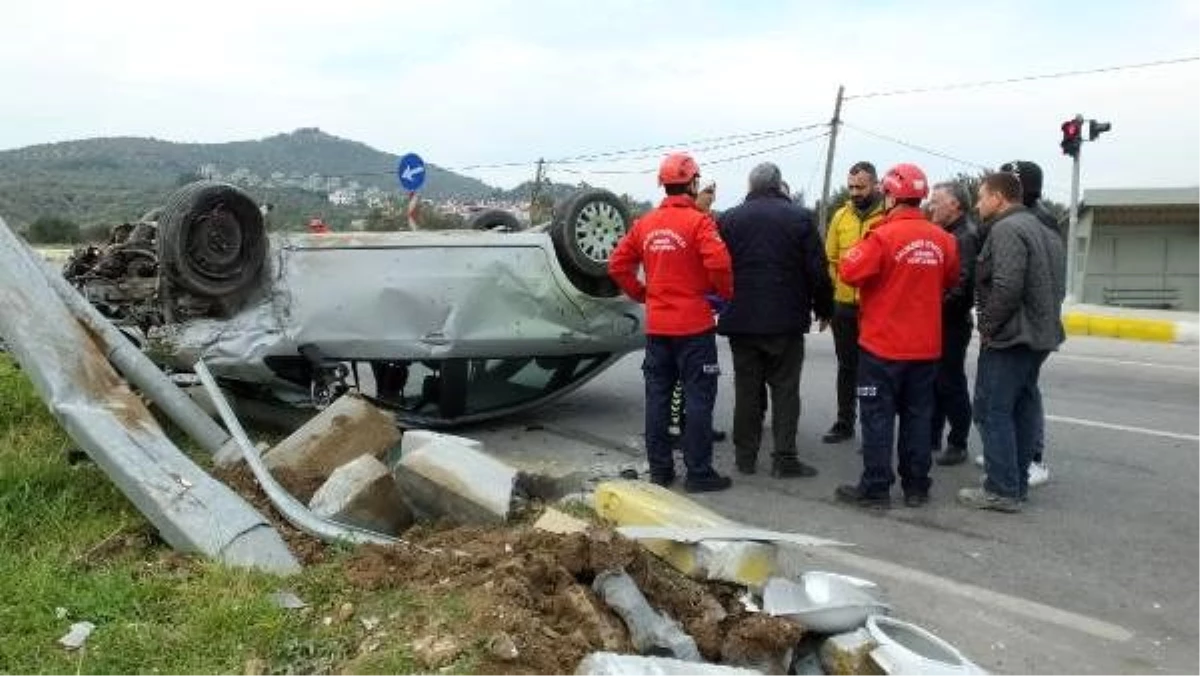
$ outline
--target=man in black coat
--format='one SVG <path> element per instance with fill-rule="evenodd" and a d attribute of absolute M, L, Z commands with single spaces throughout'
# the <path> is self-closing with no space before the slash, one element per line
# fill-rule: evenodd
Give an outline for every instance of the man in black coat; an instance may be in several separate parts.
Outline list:
<path fill-rule="evenodd" d="M 942 309 L 942 355 L 935 387 L 935 404 L 931 439 L 935 451 L 941 447 L 945 425 L 949 423 L 945 450 L 934 458 L 938 465 L 958 465 L 968 458 L 967 446 L 972 417 L 965 363 L 967 350 L 973 331 L 972 307 L 974 302 L 974 283 L 978 238 L 975 226 L 968 214 L 972 200 L 966 187 L 960 183 L 948 182 L 935 185 L 929 200 L 930 219 L 955 237 L 958 246 L 960 265 L 959 285 L 944 294 Z"/>
<path fill-rule="evenodd" d="M 771 475 L 778 477 L 814 476 L 817 470 L 799 460 L 796 441 L 800 402 L 799 386 L 804 352 L 804 334 L 808 332 L 814 315 L 821 321 L 832 316 L 832 286 L 813 212 L 793 204 L 782 190 L 782 177 L 778 166 L 766 162 L 754 168 L 749 177 L 749 193 L 742 204 L 723 213 L 719 219 L 720 232 L 733 260 L 734 297 L 719 318 L 718 333 L 729 337 L 734 364 L 735 390 L 733 437 L 737 470 L 748 475 L 756 471 L 765 408 L 764 393 L 770 387 L 774 448 Z"/>

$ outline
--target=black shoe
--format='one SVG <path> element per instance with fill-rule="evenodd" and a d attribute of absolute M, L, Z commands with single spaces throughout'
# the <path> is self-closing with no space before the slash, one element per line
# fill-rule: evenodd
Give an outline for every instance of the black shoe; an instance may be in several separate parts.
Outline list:
<path fill-rule="evenodd" d="M 771 476 L 777 478 L 787 478 L 808 477 L 817 476 L 818 470 L 814 467 L 802 462 L 796 458 L 791 456 L 780 458 L 775 460 L 772 466 Z"/>
<path fill-rule="evenodd" d="M 671 474 L 659 475 L 651 473 L 650 478 L 650 482 L 659 486 L 666 488 L 670 487 L 676 479 L 676 475 L 673 473 Z"/>
<path fill-rule="evenodd" d="M 735 462 L 738 472 L 742 474 L 749 475 L 757 474 L 757 463 L 753 460 L 736 460 Z"/>
<path fill-rule="evenodd" d="M 915 508 L 923 506 L 929 502 L 929 497 L 928 493 L 909 493 L 904 495 L 904 503 L 906 507 Z"/>
<path fill-rule="evenodd" d="M 967 460 L 969 456 L 966 448 L 960 446 L 948 445 L 945 450 L 937 455 L 935 459 L 936 464 L 940 466 L 949 466 L 961 464 Z"/>
<path fill-rule="evenodd" d="M 823 442 L 829 444 L 841 443 L 854 437 L 854 433 L 853 426 L 842 422 L 836 422 L 822 438 Z"/>
<path fill-rule="evenodd" d="M 890 495 L 887 494 L 871 495 L 864 493 L 858 485 L 841 485 L 836 488 L 835 494 L 836 498 L 840 501 L 849 503 L 861 507 L 881 509 L 889 509 L 891 505 Z"/>
<path fill-rule="evenodd" d="M 731 478 L 714 473 L 698 477 L 688 476 L 685 481 L 685 490 L 689 493 L 713 492 L 725 490 L 732 486 L 732 482 Z"/>
<path fill-rule="evenodd" d="M 714 443 L 721 443 L 727 440 L 727 433 L 722 430 L 715 430 L 715 428 L 712 432 L 712 439 Z"/>

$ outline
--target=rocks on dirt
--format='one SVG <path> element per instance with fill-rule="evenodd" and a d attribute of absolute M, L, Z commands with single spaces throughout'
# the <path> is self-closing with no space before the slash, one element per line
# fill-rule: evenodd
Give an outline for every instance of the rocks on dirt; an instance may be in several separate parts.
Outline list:
<path fill-rule="evenodd" d="M 413 524 L 414 516 L 404 501 L 392 475 L 384 464 L 371 455 L 363 455 L 337 468 L 311 498 L 309 507 L 316 515 L 342 523 L 389 535 L 397 535 Z"/>
<path fill-rule="evenodd" d="M 488 651 L 491 656 L 496 659 L 503 662 L 510 662 L 518 658 L 519 652 L 511 636 L 504 632 L 499 632 L 491 637 L 488 642 Z"/>
<path fill-rule="evenodd" d="M 462 650 L 462 646 L 453 638 L 446 636 L 430 636 L 421 637 L 410 644 L 414 656 L 425 665 L 432 668 L 437 668 L 448 664 L 458 657 Z"/>
<path fill-rule="evenodd" d="M 262 456 L 265 463 L 273 472 L 280 466 L 302 474 L 313 474 L 326 478 L 340 466 L 364 454 L 382 457 L 400 441 L 400 434 L 393 415 L 374 405 L 360 395 L 349 393 L 337 399 L 328 407 Z"/>

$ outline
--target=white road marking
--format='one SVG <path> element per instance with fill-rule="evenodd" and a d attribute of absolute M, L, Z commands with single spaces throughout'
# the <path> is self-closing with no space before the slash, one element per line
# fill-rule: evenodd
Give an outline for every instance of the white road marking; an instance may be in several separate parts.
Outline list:
<path fill-rule="evenodd" d="M 1074 355 L 1056 354 L 1051 355 L 1047 363 L 1051 364 L 1060 360 L 1078 361 L 1144 368 L 1153 368 L 1171 370 L 1200 374 L 1200 367 L 1193 365 L 1162 364 L 1138 361 Z"/>
<path fill-rule="evenodd" d="M 1047 414 L 1045 418 L 1052 421 L 1078 425 L 1087 426 L 1133 433 L 1187 441 L 1200 441 L 1200 436 L 1196 435 L 1171 432 L 1139 427 L 1061 416 Z"/>
<path fill-rule="evenodd" d="M 1129 641 L 1135 634 L 1124 627 L 1094 618 L 1033 601 L 1005 594 L 969 584 L 959 582 L 915 569 L 837 549 L 821 549 L 817 551 L 810 550 L 814 555 L 834 560 L 874 574 L 930 588 L 940 593 L 960 596 L 974 603 L 993 606 L 1029 619 L 1059 626 L 1110 641 L 1119 642 Z"/>

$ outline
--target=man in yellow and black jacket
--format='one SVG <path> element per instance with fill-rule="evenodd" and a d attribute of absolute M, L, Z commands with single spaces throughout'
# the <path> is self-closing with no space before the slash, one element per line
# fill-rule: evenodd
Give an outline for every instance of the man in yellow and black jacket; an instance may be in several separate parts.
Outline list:
<path fill-rule="evenodd" d="M 837 420 L 823 437 L 824 443 L 839 443 L 853 438 L 856 419 L 856 385 L 858 361 L 858 291 L 840 280 L 837 268 L 845 254 L 861 241 L 866 233 L 880 223 L 884 216 L 883 201 L 877 187 L 878 181 L 876 169 L 870 162 L 860 161 L 850 168 L 847 185 L 850 198 L 831 218 L 826 235 L 825 248 L 831 279 L 835 281 L 834 312 L 831 324 L 834 336 L 837 361 Z"/>

